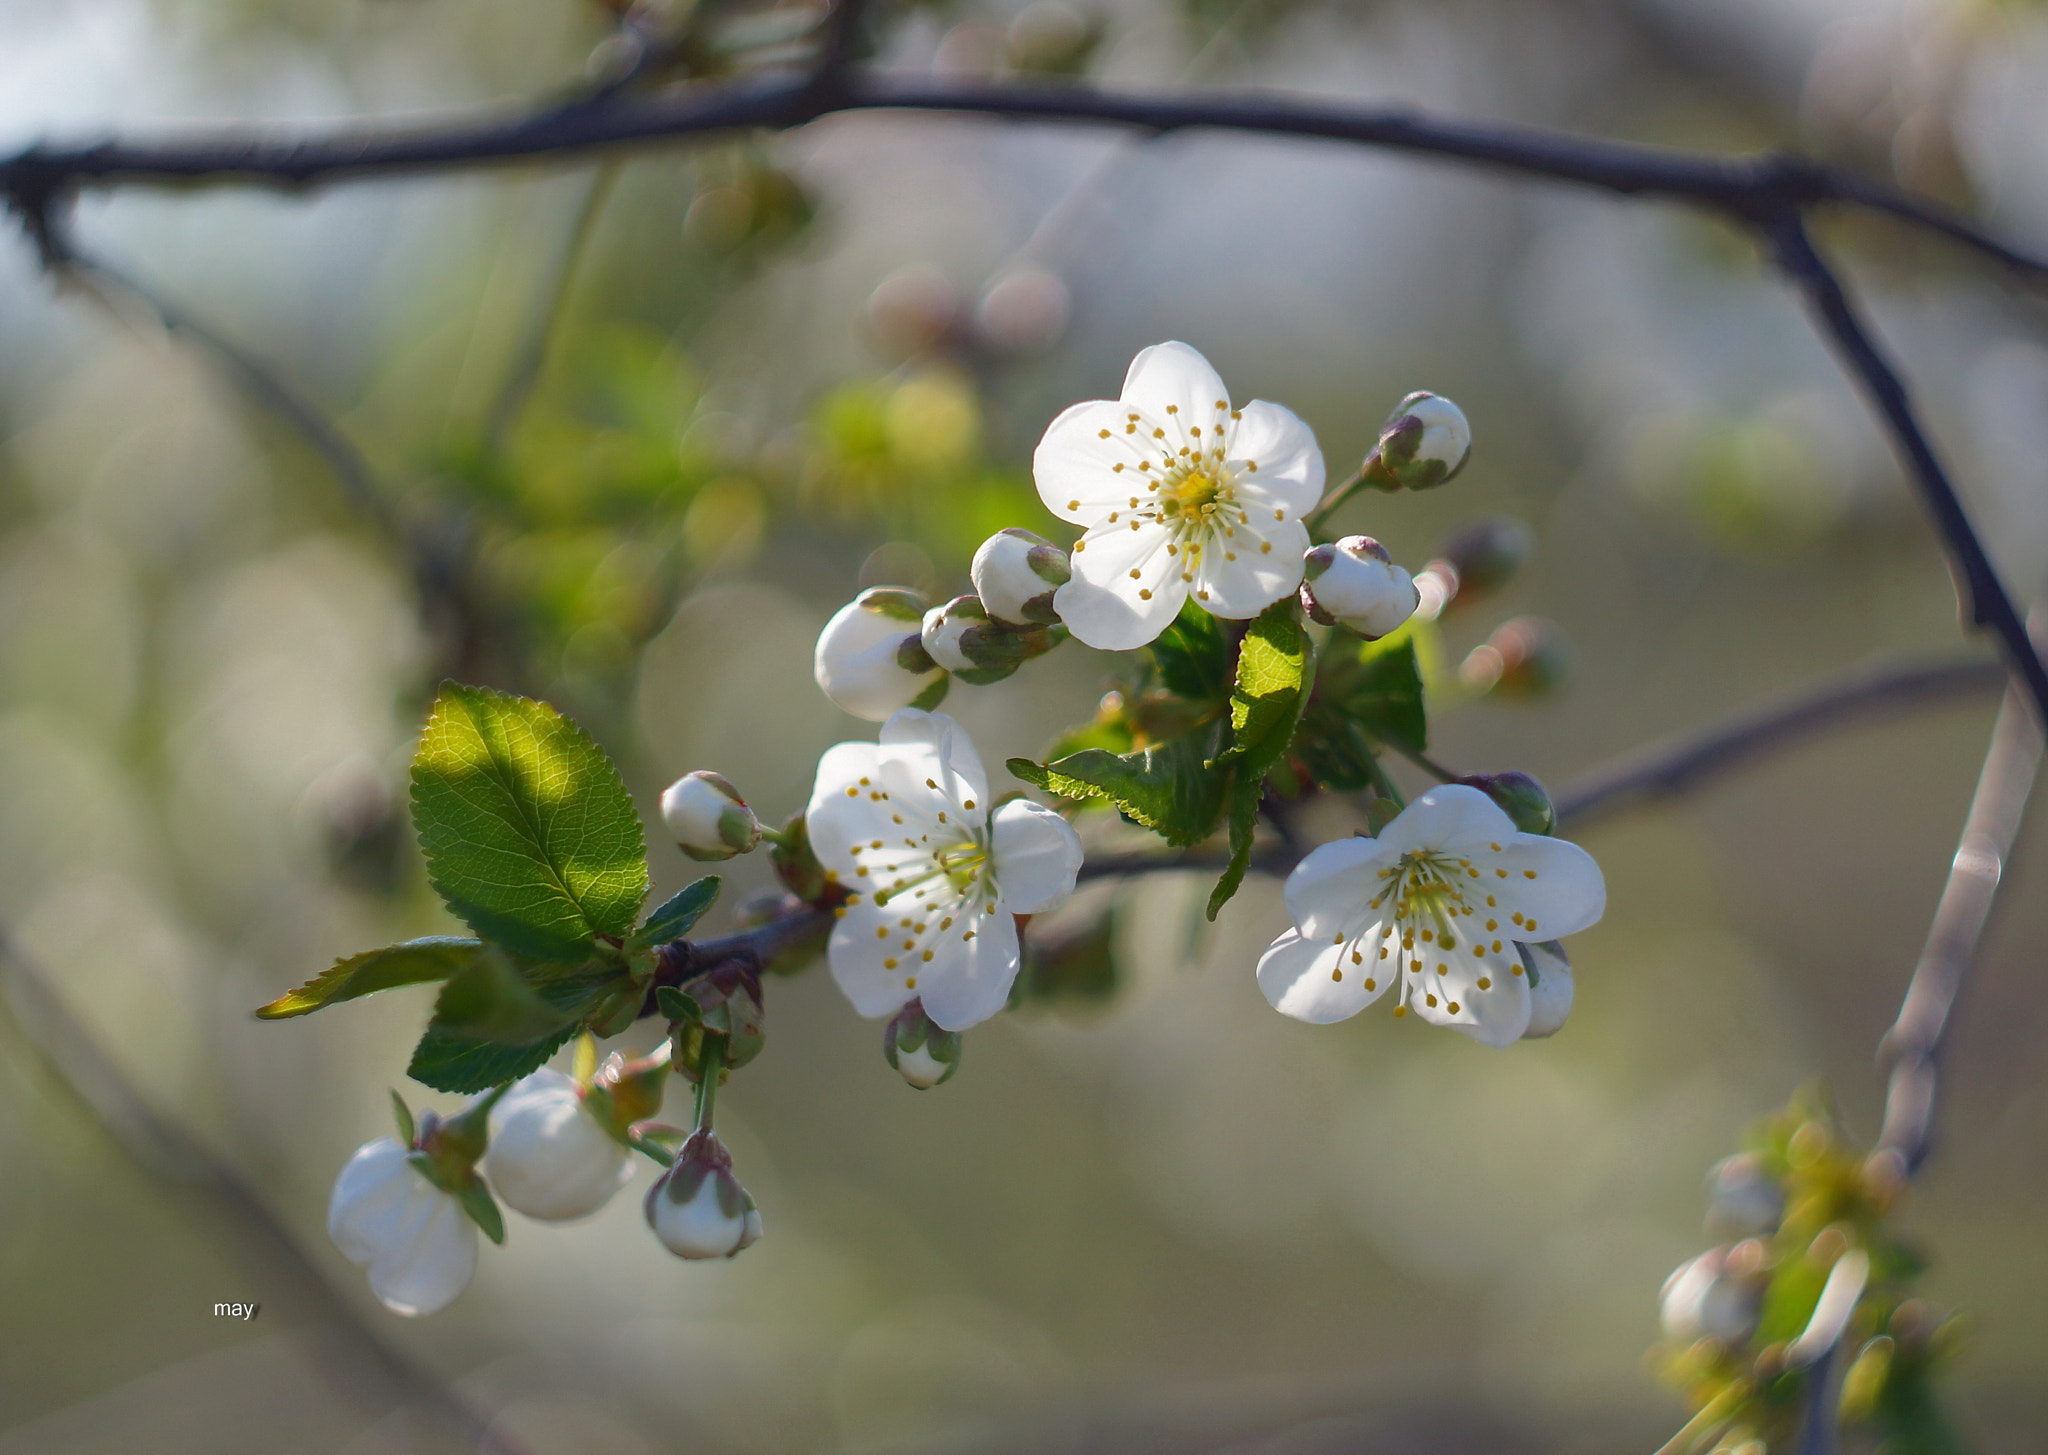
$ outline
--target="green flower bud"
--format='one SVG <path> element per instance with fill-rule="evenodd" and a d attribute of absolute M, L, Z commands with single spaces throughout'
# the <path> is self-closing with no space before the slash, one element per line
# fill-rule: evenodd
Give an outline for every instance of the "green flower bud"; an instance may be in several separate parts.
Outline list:
<path fill-rule="evenodd" d="M 1548 793 L 1533 776 L 1518 771 L 1488 775 L 1470 775 L 1456 779 L 1458 783 L 1474 787 L 1485 793 L 1506 812 L 1517 828 L 1525 833 L 1553 835 L 1556 829 L 1555 809 Z"/>
<path fill-rule="evenodd" d="M 761 839 L 761 825 L 731 783 L 716 773 L 697 771 L 686 775 L 665 789 L 660 802 L 662 820 L 686 855 L 701 862 L 716 862 L 753 851 Z"/>
<path fill-rule="evenodd" d="M 958 1069 L 962 1050 L 962 1034 L 939 1027 L 926 1016 L 920 1000 L 913 999 L 892 1018 L 885 1030 L 884 1045 L 885 1060 L 915 1089 L 930 1089 L 951 1078 Z"/>
<path fill-rule="evenodd" d="M 1452 401 L 1424 390 L 1406 395 L 1383 427 L 1378 444 L 1362 468 L 1368 480 L 1382 490 L 1429 489 L 1447 482 L 1461 470 L 1470 454 L 1471 432 L 1466 416 Z"/>

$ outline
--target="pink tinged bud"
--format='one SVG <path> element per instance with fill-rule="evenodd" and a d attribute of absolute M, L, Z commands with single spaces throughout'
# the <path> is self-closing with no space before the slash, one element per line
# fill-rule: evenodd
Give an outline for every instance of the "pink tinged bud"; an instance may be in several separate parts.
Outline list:
<path fill-rule="evenodd" d="M 1775 1232 L 1784 1214 L 1785 1198 L 1779 1182 L 1770 1175 L 1756 1156 L 1741 1154 L 1724 1159 L 1710 1171 L 1707 1181 L 1709 1197 L 1708 1227 L 1713 1234 L 1733 1237 L 1766 1236 Z"/>
<path fill-rule="evenodd" d="M 1521 1039 L 1542 1039 L 1556 1034 L 1568 1019 L 1574 1000 L 1574 980 L 1571 966 L 1560 943 L 1517 943 L 1515 947 L 1525 968 L 1530 987 L 1531 1017 Z"/>
<path fill-rule="evenodd" d="M 1525 523 L 1511 516 L 1500 516 L 1468 526 L 1448 540 L 1426 570 L 1442 579 L 1444 607 L 1454 600 L 1468 605 L 1499 590 L 1524 568 L 1535 551 L 1535 535 Z"/>
<path fill-rule="evenodd" d="M 1052 605 L 1053 593 L 1072 578 L 1068 554 L 1029 531 L 1011 527 L 990 536 L 978 549 L 969 570 L 975 593 L 992 619 L 1019 625 L 1051 625 L 1060 620 Z"/>
<path fill-rule="evenodd" d="M 685 854 L 697 861 L 715 862 L 753 851 L 761 839 L 760 824 L 732 784 L 717 773 L 697 771 L 683 776 L 665 790 L 661 799 L 662 820 Z"/>
<path fill-rule="evenodd" d="M 880 587 L 868 589 L 831 618 L 819 637 L 814 657 L 814 675 L 821 690 L 841 709 L 869 721 L 881 722 L 905 706 L 931 707 L 943 696 L 947 678 L 920 642 L 920 627 L 928 604 L 920 595 L 900 588 Z"/>
<path fill-rule="evenodd" d="M 447 1306 L 464 1290 L 475 1273 L 478 1229 L 453 1195 L 434 1185 L 415 1163 L 413 1151 L 392 1138 L 380 1138 L 361 1147 L 339 1174 L 330 1201 L 328 1224 L 329 1237 L 350 1261 L 367 1269 L 372 1291 L 387 1308 L 406 1316 L 428 1315 Z"/>
<path fill-rule="evenodd" d="M 1022 357 L 1042 352 L 1057 343 L 1066 330 L 1071 316 L 1071 294 L 1060 277 L 1041 268 L 1023 268 L 1003 276 L 984 292 L 974 313 L 976 328 L 982 342 L 994 352 L 1011 357 Z"/>
<path fill-rule="evenodd" d="M 1682 1265 L 1666 1280 L 1660 1295 L 1660 1324 L 1666 1337 L 1678 1342 L 1690 1342 L 1706 1336 L 1730 1343 L 1744 1343 L 1756 1329 L 1761 1307 L 1761 1289 L 1753 1271 L 1734 1266 L 1746 1261 L 1733 1256 L 1735 1249 L 1714 1248 Z"/>
<path fill-rule="evenodd" d="M 1561 632 L 1552 623 L 1531 617 L 1519 617 L 1501 625 L 1486 642 L 1473 650 L 1459 667 L 1460 681 L 1472 692 L 1527 699 L 1544 697 L 1560 686 L 1569 666 L 1569 652 Z"/>
<path fill-rule="evenodd" d="M 573 1081 L 560 1073 L 543 1069 L 518 1082 L 494 1110 L 486 1170 L 498 1197 L 519 1212 L 541 1221 L 565 1221 L 594 1214 L 632 1177 L 628 1150 L 605 1131 L 587 1108 Z"/>
<path fill-rule="evenodd" d="M 885 1060 L 916 1090 L 930 1089 L 949 1079 L 959 1068 L 963 1044 L 961 1033 L 940 1028 L 926 1016 L 920 1000 L 913 999 L 898 1012 L 885 1029 L 884 1046 Z"/>
<path fill-rule="evenodd" d="M 730 1170 L 730 1157 L 713 1132 L 693 1133 L 680 1150 L 675 1163 L 650 1189 L 645 1204 L 646 1217 L 657 1238 L 675 1256 L 695 1260 L 730 1257 L 759 1240 L 762 1224 L 757 1206 Z"/>
<path fill-rule="evenodd" d="M 1400 627 L 1415 611 L 1421 598 L 1409 573 L 1394 564 L 1382 544 L 1366 536 L 1349 536 L 1331 545 L 1316 546 L 1305 554 L 1301 601 L 1312 617 L 1323 625 L 1343 625 L 1371 641 Z"/>
<path fill-rule="evenodd" d="M 1383 488 L 1424 490 L 1444 483 L 1460 472 L 1470 454 L 1471 436 L 1469 421 L 1454 402 L 1426 391 L 1416 391 L 1401 401 L 1382 430 L 1378 446 L 1366 462 L 1365 473 Z"/>

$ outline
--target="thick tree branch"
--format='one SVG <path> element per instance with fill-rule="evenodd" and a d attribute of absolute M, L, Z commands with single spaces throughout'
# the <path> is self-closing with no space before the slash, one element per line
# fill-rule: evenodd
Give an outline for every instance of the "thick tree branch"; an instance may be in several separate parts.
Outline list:
<path fill-rule="evenodd" d="M 1752 223 L 1783 208 L 1836 202 L 1879 211 L 1951 239 L 2036 282 L 2048 281 L 2048 263 L 2009 248 L 1957 213 L 1878 182 L 1783 153 L 1717 156 L 1512 126 L 1431 118 L 1409 109 L 1360 107 L 1260 94 L 1122 94 L 1067 84 L 956 84 L 919 77 L 843 73 L 836 69 L 858 26 L 857 5 L 844 5 L 828 23 L 825 64 L 809 75 L 642 92 L 609 92 L 535 112 L 395 126 L 349 126 L 293 135 L 229 131 L 143 144 L 111 141 L 76 147 L 33 146 L 0 163 L 0 190 L 33 231 L 46 230 L 51 210 L 81 190 L 136 184 L 174 186 L 241 184 L 291 189 L 355 178 L 412 174 L 535 160 L 567 160 L 735 130 L 796 127 L 837 111 L 887 109 L 933 111 L 1027 120 L 1113 125 L 1150 132 L 1207 129 L 1349 142 L 1630 195 L 1692 202 Z"/>

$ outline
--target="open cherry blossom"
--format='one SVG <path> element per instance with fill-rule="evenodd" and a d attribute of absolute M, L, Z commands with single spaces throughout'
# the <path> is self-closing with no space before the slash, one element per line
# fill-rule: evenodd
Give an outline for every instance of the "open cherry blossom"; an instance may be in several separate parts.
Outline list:
<path fill-rule="evenodd" d="M 1172 621 L 1189 595 L 1218 617 L 1249 618 L 1299 587 L 1309 536 L 1303 521 L 1322 495 L 1325 477 L 1323 457 L 1308 426 L 1282 406 L 1256 400 L 1237 410 L 1208 360 L 1185 343 L 1169 342 L 1146 348 L 1132 361 L 1119 400 L 1079 402 L 1053 420 L 1035 453 L 1033 469 L 1040 496 L 1053 515 L 1086 529 L 1071 555 L 1072 578 L 1055 593 L 1054 608 L 1075 637 L 1096 648 L 1119 650 L 1147 645 Z"/>
<path fill-rule="evenodd" d="M 964 732 L 947 716 L 906 708 L 888 719 L 876 744 L 849 742 L 830 748 L 821 761 L 806 818 L 809 840 L 823 867 L 850 891 L 829 942 L 829 963 L 836 982 L 862 1016 L 880 1017 L 919 997 L 930 1020 L 945 1030 L 962 1030 L 1002 1010 L 1021 962 L 1015 915 L 1049 910 L 1069 896 L 1083 857 L 1074 829 L 1049 809 L 1021 799 L 994 806 L 980 758 Z"/>
<path fill-rule="evenodd" d="M 1452 783 L 1420 795 L 1375 838 L 1353 838 L 1322 845 L 1307 856 L 1288 878 L 1284 894 L 1295 928 L 1274 941 L 1256 971 L 1260 988 L 1277 1010 L 1306 1022 L 1329 1023 L 1354 1015 L 1398 983 L 1400 1008 L 1499 1048 L 1521 1038 L 1531 1025 L 1532 998 L 1519 943 L 1545 943 L 1589 927 L 1605 912 L 1604 878 L 1591 856 L 1567 841 L 1518 831 L 1505 812 L 1479 789 Z"/>

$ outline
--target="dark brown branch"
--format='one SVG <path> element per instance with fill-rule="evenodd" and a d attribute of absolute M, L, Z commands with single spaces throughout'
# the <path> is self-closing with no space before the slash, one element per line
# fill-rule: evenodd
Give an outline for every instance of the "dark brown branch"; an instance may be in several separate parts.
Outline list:
<path fill-rule="evenodd" d="M 54 1080 L 72 1094 L 140 1169 L 182 1197 L 201 1215 L 232 1230 L 218 1241 L 233 1258 L 257 1270 L 261 1286 L 318 1317 L 329 1334 L 334 1358 L 317 1361 L 351 1398 L 361 1398 L 363 1382 L 373 1383 L 385 1403 L 421 1405 L 481 1449 L 524 1455 L 524 1447 L 427 1370 L 385 1340 L 325 1278 L 284 1223 L 240 1171 L 148 1104 L 119 1066 L 72 1015 L 43 972 L 0 926 L 0 999 L 21 1030 L 21 1041 L 41 1059 Z"/>
<path fill-rule="evenodd" d="M 2042 722 L 2048 723 L 2048 669 L 2030 638 L 2020 611 L 2006 592 L 1953 487 L 1919 423 L 1902 380 L 1859 315 L 1840 280 L 1817 252 L 1797 211 L 1788 209 L 1768 221 L 1768 235 L 1776 249 L 1779 265 L 1799 285 L 1820 326 L 1846 368 L 1861 385 L 1939 531 L 1960 584 L 1970 621 L 1993 632 L 2017 681 L 2023 684 Z"/>
<path fill-rule="evenodd" d="M 1848 724 L 1883 720 L 1981 693 L 1989 694 L 2010 679 L 2004 669 L 1992 659 L 1870 667 L 1630 754 L 1575 781 L 1560 792 L 1555 800 L 1560 824 L 1575 828 L 1627 807 L 1685 793 L 1704 782 Z"/>
<path fill-rule="evenodd" d="M 293 136 L 226 132 L 179 141 L 29 148 L 0 163 L 0 190 L 33 230 L 45 227 L 51 210 L 79 190 L 127 184 L 186 185 L 250 184 L 291 189 L 354 178 L 411 174 L 534 160 L 566 160 L 734 130 L 796 127 L 836 111 L 886 109 L 936 111 L 1026 120 L 1104 124 L 1156 133 L 1194 129 L 1319 138 L 1365 145 L 1630 195 L 1691 202 L 1752 222 L 1783 208 L 1836 202 L 1876 210 L 1949 238 L 2035 281 L 2048 280 L 2048 263 L 2017 252 L 1950 210 L 1874 181 L 1785 154 L 1717 156 L 1510 126 L 1437 119 L 1404 109 L 1360 107 L 1254 94 L 1117 94 L 1077 85 L 962 85 L 911 77 L 849 74 L 821 85 L 824 69 L 811 75 L 676 89 L 657 93 L 611 92 L 536 112 L 403 126 L 352 126 Z M 851 6 L 828 21 L 826 57 L 839 56 L 859 19 Z"/>

